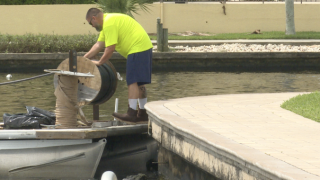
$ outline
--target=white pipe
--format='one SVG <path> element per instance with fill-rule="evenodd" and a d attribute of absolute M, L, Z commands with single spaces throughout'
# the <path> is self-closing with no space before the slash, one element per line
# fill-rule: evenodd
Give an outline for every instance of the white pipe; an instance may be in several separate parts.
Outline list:
<path fill-rule="evenodd" d="M 118 98 L 116 98 L 115 101 L 115 111 L 117 114 L 118 110 L 118 101 L 119 103 Z M 114 120 L 115 121 L 116 121 L 115 117 Z"/>
<path fill-rule="evenodd" d="M 103 173 L 101 179 L 102 180 L 117 180 L 117 176 L 111 171 L 107 171 Z"/>

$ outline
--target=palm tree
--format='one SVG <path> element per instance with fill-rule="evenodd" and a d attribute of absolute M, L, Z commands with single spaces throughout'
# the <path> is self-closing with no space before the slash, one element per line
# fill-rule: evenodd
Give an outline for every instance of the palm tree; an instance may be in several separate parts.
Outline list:
<path fill-rule="evenodd" d="M 286 12 L 286 35 L 293 35 L 295 34 L 295 30 L 294 15 L 294 0 L 285 0 Z"/>
<path fill-rule="evenodd" d="M 133 13 L 137 14 L 139 15 L 138 11 L 141 10 L 145 12 L 149 12 L 149 10 L 150 10 L 148 6 L 152 4 L 155 1 L 153 0 L 99 0 L 95 3 L 97 4 L 99 8 L 101 8 L 104 13 L 121 13 L 126 14 L 134 18 Z"/>

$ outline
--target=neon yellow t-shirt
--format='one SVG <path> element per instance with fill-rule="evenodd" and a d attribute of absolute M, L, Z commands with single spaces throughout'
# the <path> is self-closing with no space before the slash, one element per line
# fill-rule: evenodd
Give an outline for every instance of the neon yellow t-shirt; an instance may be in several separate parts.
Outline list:
<path fill-rule="evenodd" d="M 98 41 L 105 42 L 105 47 L 107 47 L 115 44 L 116 46 L 115 50 L 119 53 L 126 58 L 130 54 L 144 51 L 152 48 L 153 46 L 148 35 L 141 25 L 128 15 L 117 13 L 105 13 L 103 21 L 103 28 L 99 36 Z"/>

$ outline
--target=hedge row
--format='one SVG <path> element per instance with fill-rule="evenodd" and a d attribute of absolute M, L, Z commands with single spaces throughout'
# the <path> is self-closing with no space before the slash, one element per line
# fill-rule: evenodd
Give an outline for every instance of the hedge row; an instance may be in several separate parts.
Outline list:
<path fill-rule="evenodd" d="M 0 5 L 30 5 L 47 4 L 94 4 L 92 3 L 97 2 L 97 0 L 0 0 Z"/>
<path fill-rule="evenodd" d="M 54 35 L 42 34 L 34 35 L 36 34 L 14 35 L 8 35 L 0 34 L 0 53 L 43 53 L 64 52 L 68 52 L 71 48 L 71 50 L 75 50 L 78 52 L 85 52 L 89 51 L 92 45 L 96 43 L 99 34 L 77 35 Z"/>

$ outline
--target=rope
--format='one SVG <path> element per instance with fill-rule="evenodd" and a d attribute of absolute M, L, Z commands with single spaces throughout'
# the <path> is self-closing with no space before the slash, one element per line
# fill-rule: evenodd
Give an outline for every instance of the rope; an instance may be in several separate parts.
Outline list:
<path fill-rule="evenodd" d="M 57 98 L 56 103 L 56 124 L 60 124 L 62 125 L 57 128 L 75 128 L 78 126 L 77 117 L 79 113 L 80 119 L 80 123 L 81 121 L 83 125 L 90 125 L 90 122 L 87 121 L 81 108 L 82 107 L 78 105 L 77 97 L 78 85 L 78 77 L 68 76 L 59 75 L 58 78 L 58 85 L 54 93 Z M 0 83 L 0 87 L 2 85 L 6 85 L 21 82 L 38 78 L 54 74 L 54 72 L 50 73 L 48 73 L 32 77 L 3 83 Z"/>
<path fill-rule="evenodd" d="M 80 116 L 80 120 L 84 125 L 88 125 L 89 123 L 86 119 L 83 112 L 81 108 L 78 104 L 77 96 L 78 88 L 78 77 L 70 76 L 59 75 L 58 78 L 58 85 L 54 93 L 57 99 L 56 100 L 56 124 L 60 124 L 62 125 L 56 128 L 60 129 L 69 128 L 74 128 L 78 127 L 77 116 L 78 115 Z"/>
<path fill-rule="evenodd" d="M 78 77 L 71 76 L 67 76 L 59 75 L 58 81 L 58 85 L 54 93 L 57 98 L 56 101 L 56 124 L 60 124 L 62 125 L 58 128 L 73 128 L 77 127 L 77 114 L 78 110 L 77 105 L 77 97 L 78 81 Z"/>
<path fill-rule="evenodd" d="M 53 74 L 55 73 L 47 73 L 45 74 L 44 74 L 36 76 L 29 78 L 22 79 L 8 82 L 2 83 L 0 83 L 0 86 L 3 85 L 11 84 L 25 81 L 34 79 L 46 76 Z"/>

